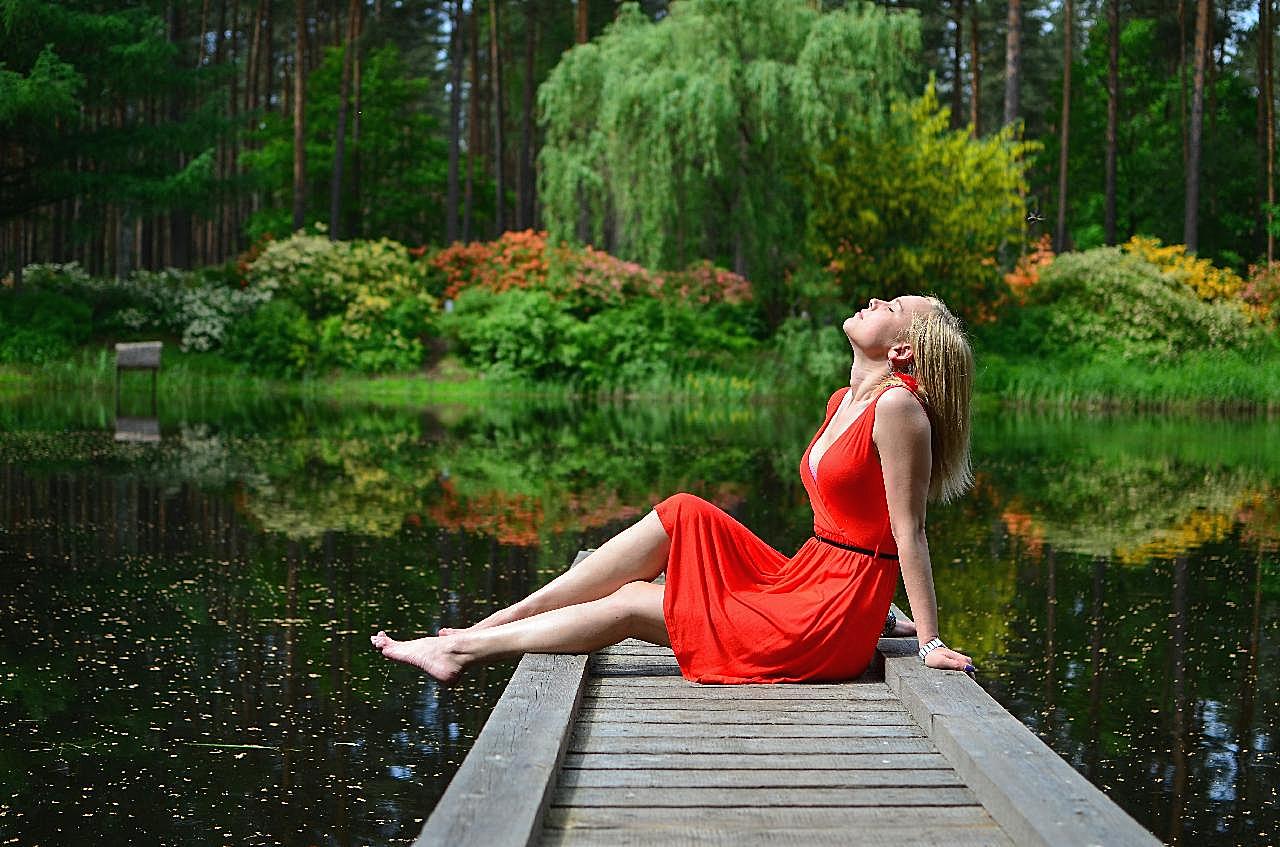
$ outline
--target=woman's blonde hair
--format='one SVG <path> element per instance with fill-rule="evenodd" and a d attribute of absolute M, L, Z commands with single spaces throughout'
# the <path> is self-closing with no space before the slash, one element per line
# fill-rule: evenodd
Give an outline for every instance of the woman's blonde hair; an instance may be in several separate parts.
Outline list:
<path fill-rule="evenodd" d="M 930 420 L 932 457 L 929 498 L 946 502 L 954 500 L 973 485 L 970 446 L 971 423 L 970 414 L 974 360 L 969 341 L 960 321 L 940 299 L 928 296 L 933 309 L 915 313 L 904 338 L 913 348 L 918 392 Z"/>

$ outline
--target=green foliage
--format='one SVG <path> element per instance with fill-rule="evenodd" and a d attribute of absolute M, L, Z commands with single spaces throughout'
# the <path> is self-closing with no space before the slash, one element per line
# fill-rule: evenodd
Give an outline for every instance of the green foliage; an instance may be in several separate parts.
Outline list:
<path fill-rule="evenodd" d="M 565 340 L 575 325 L 573 317 L 546 292 L 519 290 L 496 294 L 482 288 L 474 288 L 461 293 L 455 302 L 455 308 L 444 324 L 445 329 L 459 346 L 459 352 L 469 365 L 498 378 L 516 376 L 539 380 L 549 380 L 563 374 L 570 365 Z"/>
<path fill-rule="evenodd" d="M 832 387 L 848 379 L 852 353 L 848 341 L 838 327 L 820 327 L 807 317 L 798 316 L 786 319 L 773 335 L 771 346 L 773 355 L 777 358 L 780 371 L 786 374 L 788 379 L 805 388 L 812 388 L 814 393 L 826 396 Z"/>
<path fill-rule="evenodd" d="M 318 336 L 317 359 L 308 363 L 308 369 L 332 364 L 365 372 L 381 372 L 412 369 L 421 365 L 425 354 L 424 340 L 432 335 L 436 299 L 426 291 L 427 263 L 413 259 L 404 246 L 385 238 L 378 241 L 332 241 L 322 234 L 299 232 L 287 239 L 268 243 L 246 269 L 245 280 L 249 290 L 290 300 L 299 306 L 308 320 L 315 322 Z"/>
<path fill-rule="evenodd" d="M 317 364 L 318 335 L 315 327 L 301 307 L 288 299 L 274 299 L 255 311 L 244 316 L 230 327 L 225 352 L 229 358 L 252 365 L 268 373 L 286 376 L 298 376 L 313 368 Z"/>
<path fill-rule="evenodd" d="M 1124 16 L 1120 35 L 1117 146 L 1117 238 L 1122 241 L 1135 234 L 1153 235 L 1170 244 L 1185 241 L 1184 225 L 1186 133 L 1191 97 L 1191 70 L 1181 79 L 1168 57 L 1179 48 L 1169 19 Z M 1257 119 L 1256 37 L 1246 36 L 1234 67 L 1224 67 L 1206 79 L 1203 141 L 1200 184 L 1199 255 L 1234 264 L 1241 255 L 1257 256 L 1259 249 Z M 1106 21 L 1099 21 L 1075 57 L 1070 120 L 1068 230 L 1075 249 L 1088 249 L 1104 244 L 1105 166 L 1109 48 Z M 1043 149 L 1033 166 L 1041 181 L 1055 183 L 1041 202 L 1041 210 L 1056 210 L 1056 183 L 1061 146 L 1054 126 L 1060 121 L 1060 98 L 1042 115 L 1047 124 Z M 1060 91 L 1060 68 L 1052 90 Z M 1186 55 L 1195 55 L 1189 40 Z M 1052 218 L 1044 225 L 1052 232 Z"/>
<path fill-rule="evenodd" d="M 0 38 L 5 43 L 0 71 L 0 136 L 5 138 L 7 154 L 0 164 L 0 219 L 12 218 L 73 196 L 79 200 L 77 227 L 88 230 L 101 222 L 108 205 L 127 216 L 155 213 L 179 206 L 189 209 L 206 207 L 224 184 L 210 168 L 183 168 L 228 135 L 230 124 L 221 114 L 222 99 L 205 94 L 222 71 L 211 66 L 194 68 L 166 36 L 166 22 L 146 4 L 125 4 L 128 8 L 110 8 L 85 0 L 52 3 L 27 0 L 0 1 Z M 169 102 L 185 106 L 179 111 L 154 105 Z"/>
<path fill-rule="evenodd" d="M 89 312 L 84 322 L 84 338 L 91 333 L 118 339 L 160 334 L 177 336 L 181 350 L 208 351 L 220 347 L 228 327 L 235 319 L 251 311 L 270 297 L 269 292 L 245 290 L 229 287 L 208 272 L 187 272 L 170 269 L 157 272 L 138 270 L 124 280 L 90 277 L 77 263 L 28 266 L 25 272 L 26 287 L 34 291 L 55 292 L 87 307 Z"/>
<path fill-rule="evenodd" d="M 538 92 L 546 139 L 540 157 L 540 196 L 553 240 L 579 237 L 655 268 L 683 267 L 701 256 L 749 273 L 771 314 L 783 309 L 780 285 L 784 269 L 797 261 L 814 184 L 809 177 L 824 167 L 822 154 L 833 141 L 857 128 L 882 126 L 890 103 L 906 95 L 906 81 L 919 36 L 915 14 L 890 14 L 867 3 L 819 14 L 801 0 L 686 0 L 655 25 L 627 4 L 604 36 L 570 51 Z"/>
<path fill-rule="evenodd" d="M 40 364 L 63 358 L 69 354 L 73 346 L 85 340 L 90 324 L 89 306 L 57 293 L 44 291 L 27 291 L 17 292 L 0 289 L 0 362 Z"/>
<path fill-rule="evenodd" d="M 482 288 L 472 288 L 462 292 L 444 326 L 467 364 L 498 378 L 569 382 L 588 388 L 632 387 L 661 377 L 704 369 L 755 349 L 753 313 L 746 307 L 720 304 L 702 309 L 645 298 L 601 310 L 584 319 L 574 316 L 570 304 L 543 291 L 517 289 L 498 294 Z"/>
<path fill-rule="evenodd" d="M 345 221 L 359 219 L 363 230 L 409 243 L 422 243 L 429 233 L 443 232 L 443 213 L 447 174 L 447 151 L 428 100 L 429 79 L 414 76 L 396 45 L 390 44 L 371 51 L 363 60 L 360 102 L 360 138 L 347 140 L 345 169 L 347 190 L 342 203 L 344 222 L 338 231 L 348 236 L 355 229 Z M 264 115 L 256 140 L 260 146 L 241 155 L 253 181 L 274 200 L 251 218 L 245 229 L 254 241 L 265 236 L 284 238 L 292 231 L 293 126 L 291 116 L 274 111 Z M 308 77 L 306 107 L 307 176 L 313 185 L 328 187 L 332 176 L 343 48 L 327 48 L 321 65 Z M 329 191 L 312 191 L 308 196 L 307 222 L 329 221 Z M 360 173 L 359 210 L 350 188 L 357 159 Z M 479 197 L 492 197 L 483 180 L 475 188 Z"/>
<path fill-rule="evenodd" d="M 992 317 L 991 304 L 997 301 L 1004 288 L 996 258 L 1001 248 L 1021 239 L 1024 182 L 1021 162 L 1036 146 L 1018 140 L 1013 125 L 983 139 L 971 139 L 968 130 L 949 130 L 949 110 L 939 106 L 932 83 L 922 97 L 910 103 L 895 104 L 884 132 L 861 131 L 832 146 L 825 156 L 827 166 L 815 174 L 809 236 L 814 254 L 829 265 L 845 303 L 910 293 L 935 293 L 967 321 L 975 322 Z"/>
<path fill-rule="evenodd" d="M 1190 352 L 1239 350 L 1263 344 L 1263 337 L 1240 310 L 1225 302 L 1203 302 L 1182 280 L 1137 256 L 1114 248 L 1098 248 L 1081 253 L 1062 254 L 1040 271 L 1038 284 L 1030 288 L 1027 307 L 1012 310 L 999 324 L 982 333 L 987 345 L 996 351 L 1023 356 L 1068 356 L 1082 360 L 1116 359 L 1152 363 L 1175 361 Z"/>

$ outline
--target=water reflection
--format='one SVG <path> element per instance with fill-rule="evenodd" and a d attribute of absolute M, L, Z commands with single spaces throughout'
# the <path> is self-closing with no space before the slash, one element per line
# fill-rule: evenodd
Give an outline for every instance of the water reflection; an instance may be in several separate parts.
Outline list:
<path fill-rule="evenodd" d="M 115 442 L 110 411 L 81 398 L 49 397 L 0 405 L 0 832 L 36 842 L 87 833 L 106 841 L 326 844 L 410 841 L 482 725 L 511 668 L 500 665 L 444 690 L 404 668 L 373 661 L 364 635 L 382 625 L 408 634 L 475 619 L 546 581 L 581 547 L 594 545 L 673 490 L 691 490 L 722 504 L 782 550 L 793 550 L 810 534 L 810 517 L 795 467 L 822 409 L 807 418 L 791 404 L 571 406 L 514 402 L 412 411 L 343 408 L 249 396 L 161 410 L 159 443 Z M 1276 641 L 1280 522 L 1280 438 L 1271 422 L 997 416 L 976 427 L 977 490 L 929 520 L 947 638 L 979 658 L 982 684 L 1063 756 L 1162 838 L 1185 844 L 1265 843 L 1276 838 Z"/>

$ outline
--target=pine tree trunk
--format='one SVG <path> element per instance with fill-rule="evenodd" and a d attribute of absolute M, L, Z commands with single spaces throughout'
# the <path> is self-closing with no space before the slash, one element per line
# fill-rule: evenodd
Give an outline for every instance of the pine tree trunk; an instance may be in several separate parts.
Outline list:
<path fill-rule="evenodd" d="M 305 96 L 307 19 L 306 0 L 295 0 L 295 44 L 293 78 L 293 112 L 294 134 L 292 224 L 295 231 L 302 228 L 305 224 L 306 210 L 305 113 L 304 106 Z"/>
<path fill-rule="evenodd" d="M 192 259 L 192 233 L 190 213 L 184 206 L 180 205 L 168 212 L 169 237 L 166 242 L 166 265 L 184 269 L 190 268 Z M 181 2 L 175 0 L 170 7 L 169 26 L 169 41 L 181 51 L 184 38 Z M 168 101 L 168 117 L 171 122 L 177 122 L 182 118 L 184 109 L 183 96 L 171 90 Z M 187 163 L 184 154 L 177 153 L 174 164 L 180 170 Z M 77 199 L 72 219 L 79 217 L 79 201 Z"/>
<path fill-rule="evenodd" d="M 1009 0 L 1009 5 L 1007 22 L 1008 30 L 1006 40 L 1006 70 L 1004 112 L 1004 125 L 1010 125 L 1019 119 L 1020 107 L 1022 8 L 1022 0 Z"/>
<path fill-rule="evenodd" d="M 964 0 L 953 0 L 953 9 L 955 29 L 954 48 L 952 58 L 951 129 L 960 129 L 963 125 L 963 104 L 962 61 L 964 52 L 963 43 Z"/>
<path fill-rule="evenodd" d="M 1117 143 L 1119 88 L 1118 71 L 1119 41 L 1119 0 L 1107 0 L 1109 58 L 1108 63 L 1108 95 L 1105 162 L 1104 168 L 1105 172 L 1104 230 L 1106 243 L 1113 246 L 1116 242 L 1116 199 Z"/>
<path fill-rule="evenodd" d="M 972 0 L 970 4 L 971 14 L 971 56 L 972 68 L 971 112 L 970 119 L 972 137 L 977 138 L 981 136 L 981 71 L 979 7 L 976 0 Z"/>
<path fill-rule="evenodd" d="M 1198 0 L 1195 37 L 1195 66 L 1188 145 L 1188 159 L 1186 173 L 1186 196 L 1184 220 L 1184 239 L 1188 252 L 1195 253 L 1198 248 L 1198 214 L 1200 179 L 1201 139 L 1203 122 L 1205 74 L 1209 20 L 1209 0 Z"/>
<path fill-rule="evenodd" d="M 500 0 L 490 0 L 490 68 L 493 102 L 493 156 L 495 180 L 495 209 L 494 214 L 495 236 L 499 236 L 507 230 L 504 211 L 505 183 L 504 152 L 504 100 L 500 43 Z"/>
<path fill-rule="evenodd" d="M 458 239 L 459 207 L 459 174 L 463 56 L 463 36 L 462 29 L 464 12 L 462 0 L 454 0 L 453 16 L 450 41 L 450 62 L 451 72 L 449 124 L 448 174 L 447 195 L 445 212 L 446 220 L 445 244 L 454 244 Z"/>
<path fill-rule="evenodd" d="M 343 65 L 340 83 L 338 109 L 336 118 L 334 156 L 330 184 L 329 237 L 335 242 L 343 237 L 342 202 L 342 191 L 344 174 L 348 103 L 350 97 L 352 66 L 352 57 L 355 47 L 355 28 L 360 0 L 349 0 L 346 40 L 343 57 Z"/>
<path fill-rule="evenodd" d="M 1273 217 L 1272 209 L 1275 202 L 1274 181 L 1275 137 L 1273 54 L 1274 50 L 1272 0 L 1263 0 L 1265 15 L 1265 23 L 1263 30 L 1266 70 L 1264 79 L 1265 126 L 1266 174 L 1266 199 L 1268 204 L 1266 253 L 1268 266 L 1274 261 L 1274 237 L 1271 224 Z"/>
<path fill-rule="evenodd" d="M 1178 0 L 1179 48 L 1178 70 L 1179 86 L 1179 113 L 1182 160 L 1185 171 L 1188 159 L 1188 150 L 1187 145 L 1188 133 L 1187 105 L 1186 48 L 1185 0 Z"/>
<path fill-rule="evenodd" d="M 480 142 L 479 99 L 480 95 L 477 8 L 473 0 L 472 9 L 468 17 L 468 25 L 470 76 L 470 83 L 468 95 L 468 113 L 467 124 L 469 136 L 464 179 L 464 201 L 462 227 L 462 240 L 467 243 L 471 242 L 474 204 L 474 177 L 476 156 Z"/>
<path fill-rule="evenodd" d="M 576 0 L 576 43 L 580 44 L 587 43 L 589 39 L 589 7 L 588 0 Z"/>
<path fill-rule="evenodd" d="M 364 8 L 362 3 L 356 6 L 352 59 L 353 65 L 352 81 L 353 93 L 353 107 L 351 141 L 351 155 L 352 163 L 349 195 L 350 199 L 349 208 L 350 216 L 344 230 L 348 238 L 357 238 L 363 236 L 362 176 L 361 143 L 362 121 L 362 60 Z"/>
<path fill-rule="evenodd" d="M 1064 9 L 1064 75 L 1063 79 L 1060 139 L 1058 208 L 1055 238 L 1055 252 L 1061 253 L 1067 249 L 1067 227 L 1066 223 L 1067 207 L 1069 148 L 1069 129 L 1071 86 L 1071 74 L 1073 58 L 1073 20 L 1074 12 L 1072 0 L 1065 0 Z"/>
<path fill-rule="evenodd" d="M 517 230 L 532 229 L 536 193 L 533 168 L 534 122 L 534 78 L 537 35 L 537 17 L 534 0 L 525 0 L 525 46 L 523 92 L 523 108 L 519 165 L 519 202 L 517 212 Z"/>

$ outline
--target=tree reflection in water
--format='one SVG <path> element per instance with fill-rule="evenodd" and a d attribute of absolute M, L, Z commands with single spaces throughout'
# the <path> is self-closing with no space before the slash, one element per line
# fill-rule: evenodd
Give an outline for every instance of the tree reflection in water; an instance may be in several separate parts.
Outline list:
<path fill-rule="evenodd" d="M 538 404 L 521 401 L 410 411 L 267 402 L 162 413 L 160 444 L 114 443 L 109 416 L 90 401 L 60 400 L 0 404 L 0 802 L 5 827 L 27 840 L 53 840 L 72 831 L 109 840 L 337 843 L 410 841 L 489 713 L 511 666 L 483 670 L 455 689 L 443 689 L 405 669 L 372 663 L 363 636 L 384 625 L 409 634 L 476 619 L 550 579 L 582 547 L 595 545 L 674 490 L 691 490 L 720 503 L 787 553 L 812 531 L 797 461 L 823 410 L 803 414 L 791 403 Z M 980 660 L 980 682 L 1060 753 L 1163 839 L 1190 844 L 1264 843 L 1277 837 L 1275 723 L 1280 713 L 1273 657 L 1277 622 L 1280 441 L 1269 421 L 1000 416 L 979 419 L 974 446 L 980 484 L 968 498 L 929 516 L 944 632 Z"/>

